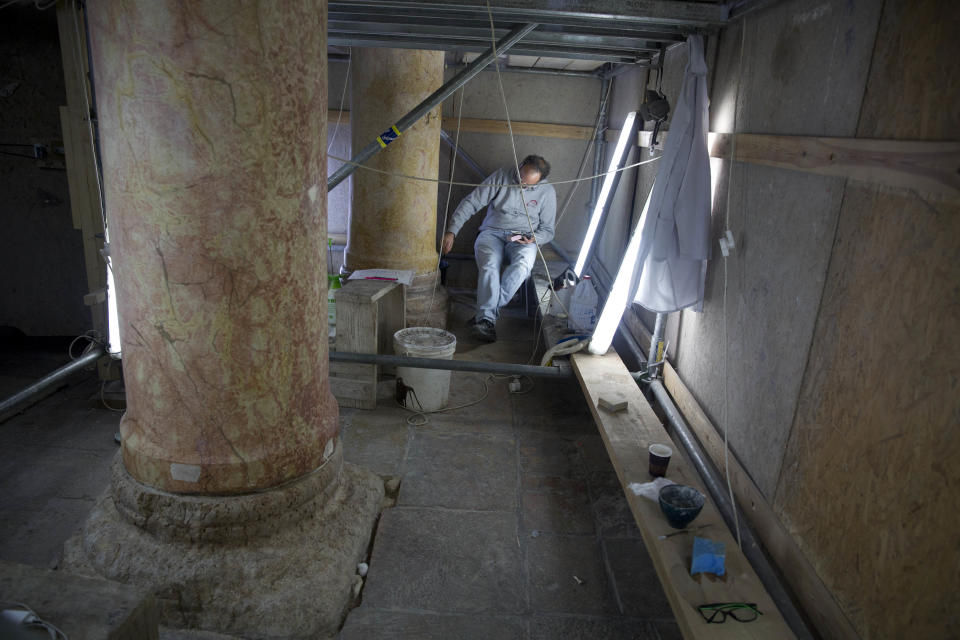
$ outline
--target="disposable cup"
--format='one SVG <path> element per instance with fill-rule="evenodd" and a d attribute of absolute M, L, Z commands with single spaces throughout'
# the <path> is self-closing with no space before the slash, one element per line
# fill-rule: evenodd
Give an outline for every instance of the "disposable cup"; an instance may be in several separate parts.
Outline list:
<path fill-rule="evenodd" d="M 666 473 L 672 453 L 672 449 L 666 445 L 660 444 L 653 444 L 649 446 L 649 472 L 651 476 L 658 477 L 663 477 Z"/>

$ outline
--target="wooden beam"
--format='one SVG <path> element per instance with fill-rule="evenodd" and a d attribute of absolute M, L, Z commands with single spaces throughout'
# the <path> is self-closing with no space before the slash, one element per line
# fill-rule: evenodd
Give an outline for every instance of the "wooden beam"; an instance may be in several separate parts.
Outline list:
<path fill-rule="evenodd" d="M 736 134 L 736 160 L 744 162 L 833 176 L 909 189 L 950 199 L 960 200 L 960 142 L 931 142 L 921 141 Z M 729 157 L 730 134 L 718 134 L 713 142 L 711 155 L 715 157 Z"/>
<path fill-rule="evenodd" d="M 644 541 L 682 632 L 685 638 L 795 638 L 740 549 L 709 496 L 695 524 L 712 524 L 700 536 L 724 542 L 726 550 L 726 575 L 721 579 L 706 575 L 690 576 L 690 566 L 693 535 L 684 534 L 662 539 L 658 536 L 672 532 L 657 503 L 633 493 L 628 487 L 632 483 L 649 483 L 647 446 L 655 442 L 670 442 L 667 433 L 618 355 L 612 351 L 603 356 L 574 354 L 571 358 L 575 371 Z M 714 602 L 756 602 L 763 615 L 750 624 L 709 625 L 698 613 L 696 606 Z M 672 457 L 667 475 L 676 482 L 696 487 L 706 494 L 698 475 L 679 452 Z M 600 396 L 628 401 L 626 411 L 610 413 L 598 408 Z"/>
<path fill-rule="evenodd" d="M 729 457 L 730 481 L 738 503 L 775 564 L 790 586 L 811 621 L 823 637 L 854 640 L 859 638 L 852 625 L 792 537 L 787 531 L 751 477 L 732 453 Z M 680 412 L 710 458 L 718 469 L 724 469 L 724 446 L 722 437 L 670 363 L 665 361 L 663 369 L 664 385 L 676 404 Z M 632 310 L 628 310 L 624 318 L 632 333 L 639 338 L 641 348 L 648 348 L 651 336 Z"/>
<path fill-rule="evenodd" d="M 940 142 L 752 134 L 736 133 L 736 161 L 851 179 L 898 188 L 910 189 L 939 198 L 960 202 L 960 142 Z M 711 157 L 727 159 L 731 154 L 732 133 L 710 133 L 709 152 Z M 652 132 L 646 131 L 639 134 L 638 146 L 650 148 Z M 661 132 L 658 138 L 658 149 L 663 147 L 669 132 Z M 616 140 L 618 130 L 607 130 L 606 140 Z"/>
<path fill-rule="evenodd" d="M 938 142 L 750 134 L 736 134 L 736 161 L 840 177 L 913 190 L 939 198 L 960 202 L 960 142 Z M 514 135 L 522 135 L 563 139 L 589 140 L 593 138 L 594 127 L 517 121 L 511 121 Z M 487 119 L 463 118 L 460 124 L 463 132 L 505 135 L 509 133 L 506 121 Z M 709 147 L 710 157 L 729 158 L 732 133 L 711 133 Z M 335 124 L 339 113 L 341 124 L 349 124 L 349 112 L 332 110 L 328 114 L 328 121 Z M 641 131 L 638 135 L 638 147 L 650 148 L 652 140 L 652 131 Z M 616 142 L 620 130 L 608 129 L 604 135 L 607 142 Z M 658 135 L 658 148 L 663 148 L 669 132 L 663 131 Z M 453 118 L 446 118 L 445 123 L 452 126 Z"/>

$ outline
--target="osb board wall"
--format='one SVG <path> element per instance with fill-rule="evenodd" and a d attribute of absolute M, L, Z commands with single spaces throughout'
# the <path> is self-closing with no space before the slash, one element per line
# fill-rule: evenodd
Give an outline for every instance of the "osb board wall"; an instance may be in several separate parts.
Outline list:
<path fill-rule="evenodd" d="M 955 638 L 960 617 L 960 395 L 960 208 L 902 190 L 891 190 L 850 181 L 847 186 L 810 356 L 773 506 L 863 638 Z M 858 137 L 945 140 L 960 140 L 959 13 L 951 0 L 886 0 L 858 130 Z"/>

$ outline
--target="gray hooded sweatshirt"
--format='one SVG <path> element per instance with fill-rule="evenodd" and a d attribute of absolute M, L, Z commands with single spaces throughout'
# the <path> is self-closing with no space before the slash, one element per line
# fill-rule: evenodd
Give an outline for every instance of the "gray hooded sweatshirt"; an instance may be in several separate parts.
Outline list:
<path fill-rule="evenodd" d="M 456 235 L 468 219 L 486 205 L 487 213 L 480 227 L 480 231 L 489 229 L 529 234 L 531 223 L 538 243 L 547 243 L 553 239 L 556 210 L 556 194 L 553 186 L 544 180 L 523 189 L 518 188 L 519 180 L 515 168 L 501 168 L 489 176 L 462 201 L 454 213 L 446 230 Z M 524 209 L 524 200 L 526 204 L 526 213 Z"/>

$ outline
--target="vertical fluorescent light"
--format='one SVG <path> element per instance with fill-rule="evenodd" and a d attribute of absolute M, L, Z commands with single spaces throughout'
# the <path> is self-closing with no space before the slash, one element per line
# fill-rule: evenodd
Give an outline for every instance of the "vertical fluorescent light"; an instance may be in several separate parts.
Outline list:
<path fill-rule="evenodd" d="M 633 130 L 633 125 L 637 112 L 629 112 L 623 125 L 600 192 L 587 229 L 574 270 L 575 274 L 579 277 L 582 273 L 593 243 L 596 232 L 616 175 L 614 172 L 620 165 L 625 148 Z"/>
<path fill-rule="evenodd" d="M 109 254 L 110 247 L 108 230 L 105 228 L 104 233 L 104 237 L 107 248 L 107 254 L 105 257 L 107 261 L 107 286 L 108 322 L 108 337 L 109 347 L 108 351 L 111 357 L 117 359 L 121 359 L 121 344 L 119 327 L 120 323 L 116 297 L 116 290 L 112 266 L 112 258 Z"/>
<path fill-rule="evenodd" d="M 613 284 L 604 305 L 597 324 L 588 347 L 589 352 L 596 355 L 602 355 L 608 350 L 627 304 L 636 292 L 630 290 L 630 285 L 638 257 L 642 233 L 650 202 L 650 194 L 648 194 L 643 211 L 630 239 Z"/>

